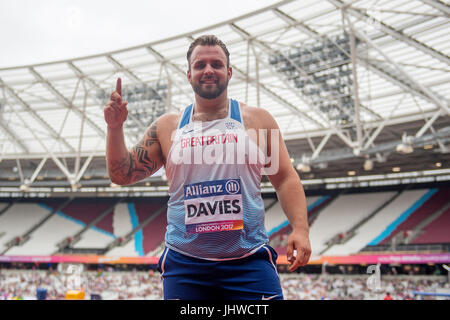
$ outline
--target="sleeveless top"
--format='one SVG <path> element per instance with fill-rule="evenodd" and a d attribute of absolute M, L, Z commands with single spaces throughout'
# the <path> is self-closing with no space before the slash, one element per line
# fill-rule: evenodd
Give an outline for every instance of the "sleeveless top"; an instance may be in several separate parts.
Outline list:
<path fill-rule="evenodd" d="M 264 225 L 264 204 L 261 196 L 260 185 L 264 160 L 264 154 L 246 131 L 242 119 L 240 106 L 237 101 L 230 99 L 227 118 L 210 121 L 192 121 L 193 104 L 186 107 L 178 125 L 165 165 L 166 175 L 170 184 L 167 217 L 168 223 L 165 238 L 166 247 L 188 256 L 210 260 L 227 260 L 245 257 L 255 252 L 269 240 Z"/>

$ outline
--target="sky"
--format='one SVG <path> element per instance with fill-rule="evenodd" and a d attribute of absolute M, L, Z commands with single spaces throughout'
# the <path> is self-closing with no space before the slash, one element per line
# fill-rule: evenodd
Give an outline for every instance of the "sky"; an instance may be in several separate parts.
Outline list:
<path fill-rule="evenodd" d="M 178 0 L 165 0 L 161 1 L 147 0 L 38 0 L 15 0 L 13 1 L 0 1 L 0 37 L 1 41 L 0 58 L 0 68 L 40 63 L 84 56 L 121 49 L 162 39 L 198 29 L 241 15 L 278 2 L 278 0 L 192 0 L 188 1 Z"/>

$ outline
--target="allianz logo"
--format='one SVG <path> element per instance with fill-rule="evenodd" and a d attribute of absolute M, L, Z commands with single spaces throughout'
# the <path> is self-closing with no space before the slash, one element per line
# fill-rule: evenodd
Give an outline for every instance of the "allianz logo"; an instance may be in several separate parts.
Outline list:
<path fill-rule="evenodd" d="M 226 191 L 230 194 L 236 194 L 240 192 L 240 185 L 238 181 L 234 180 L 230 180 L 226 182 L 225 187 Z"/>
<path fill-rule="evenodd" d="M 221 194 L 225 193 L 230 194 L 238 194 L 240 191 L 240 184 L 239 180 L 227 180 L 221 181 L 216 184 L 206 185 L 199 184 L 189 185 L 185 187 L 185 197 L 203 196 L 207 196 L 217 194 Z"/>

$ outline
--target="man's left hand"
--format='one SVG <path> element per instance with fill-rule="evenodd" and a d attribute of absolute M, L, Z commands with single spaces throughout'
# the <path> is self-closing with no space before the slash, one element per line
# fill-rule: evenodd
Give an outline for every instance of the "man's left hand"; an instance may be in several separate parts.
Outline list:
<path fill-rule="evenodd" d="M 309 260 L 311 253 L 311 248 L 309 240 L 308 234 L 303 231 L 298 230 L 298 231 L 294 230 L 289 236 L 287 242 L 287 258 L 290 265 L 289 270 L 290 272 L 295 271 L 298 267 L 306 265 Z M 294 249 L 296 252 L 296 256 L 294 256 Z"/>

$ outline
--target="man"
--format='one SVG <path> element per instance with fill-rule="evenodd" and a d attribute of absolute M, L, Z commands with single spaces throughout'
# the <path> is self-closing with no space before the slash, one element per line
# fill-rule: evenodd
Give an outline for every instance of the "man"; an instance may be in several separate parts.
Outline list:
<path fill-rule="evenodd" d="M 214 36 L 201 36 L 191 44 L 187 53 L 188 66 L 187 77 L 194 91 L 195 102 L 179 114 L 165 114 L 151 124 L 142 140 L 129 151 L 125 146 L 122 126 L 127 117 L 126 101 L 121 98 L 121 78 L 117 80 L 116 88 L 104 110 L 105 118 L 108 125 L 106 159 L 111 182 L 122 185 L 132 184 L 149 176 L 164 166 L 170 184 L 167 217 L 168 223 L 165 240 L 166 247 L 158 265 L 163 277 L 165 299 L 283 299 L 280 282 L 276 269 L 276 251 L 267 245 L 268 239 L 264 224 L 264 205 L 261 197 L 260 182 L 264 170 L 275 189 L 282 207 L 293 229 L 287 240 L 287 255 L 291 272 L 307 263 L 311 253 L 304 191 L 299 178 L 291 163 L 290 158 L 276 122 L 266 110 L 248 106 L 227 97 L 227 85 L 233 74 L 229 62 L 229 53 L 224 43 Z M 261 155 L 266 148 L 268 153 Z"/>

